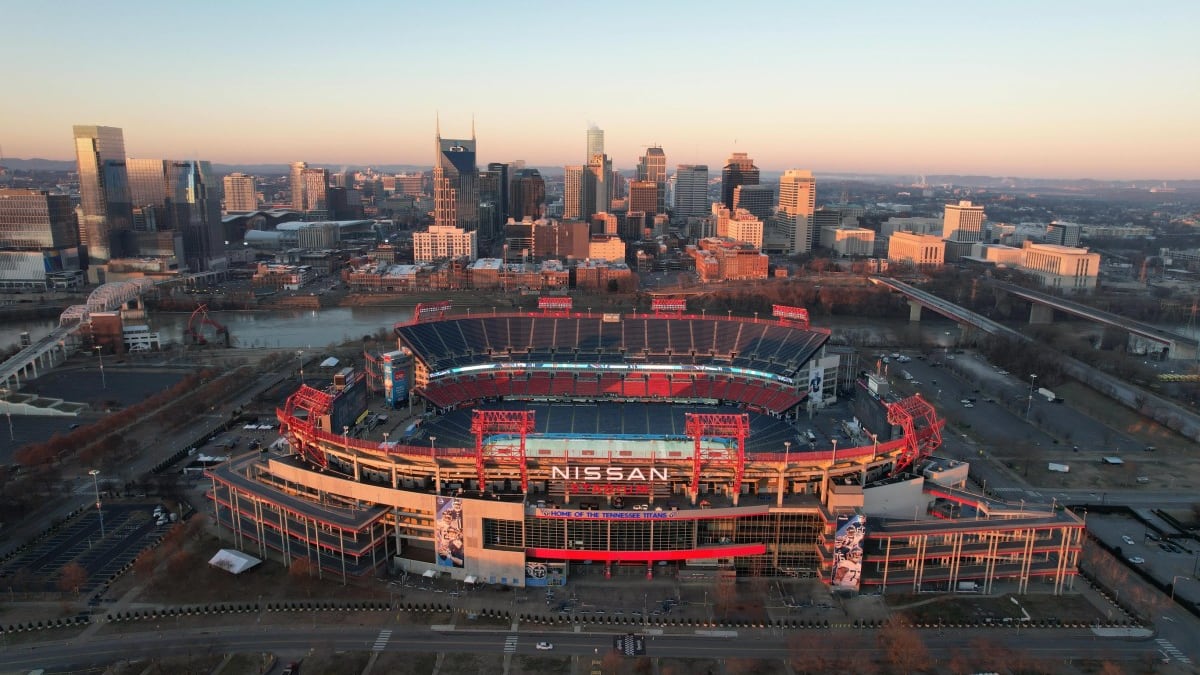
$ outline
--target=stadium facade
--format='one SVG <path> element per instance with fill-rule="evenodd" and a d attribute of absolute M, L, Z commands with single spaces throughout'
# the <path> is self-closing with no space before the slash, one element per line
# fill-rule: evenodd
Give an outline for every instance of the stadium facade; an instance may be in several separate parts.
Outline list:
<path fill-rule="evenodd" d="M 413 322 L 395 327 L 400 350 L 411 367 L 412 394 L 427 401 L 432 411 L 394 440 L 364 432 L 363 374 L 320 389 L 302 385 L 277 413 L 290 454 L 250 454 L 209 470 L 214 517 L 240 547 L 292 561 L 305 558 L 323 573 L 340 578 L 371 574 L 385 566 L 433 577 L 443 573 L 466 582 L 527 586 L 565 584 L 581 567 L 610 574 L 673 574 L 699 580 L 731 575 L 815 577 L 839 589 L 953 590 L 969 579 L 987 589 L 998 579 L 1016 583 L 1021 591 L 1037 580 L 1060 592 L 1073 584 L 1084 524 L 1069 511 L 997 502 L 966 490 L 966 465 L 930 459 L 941 440 L 941 421 L 923 398 L 875 398 L 879 429 L 853 428 L 854 447 L 821 447 L 795 425 L 804 412 L 823 403 L 829 378 L 828 331 L 810 328 L 803 310 L 778 306 L 772 319 L 684 315 L 681 305 L 646 315 L 574 313 L 566 299 L 548 299 L 540 313 L 451 315 L 448 303 L 419 306 Z"/>

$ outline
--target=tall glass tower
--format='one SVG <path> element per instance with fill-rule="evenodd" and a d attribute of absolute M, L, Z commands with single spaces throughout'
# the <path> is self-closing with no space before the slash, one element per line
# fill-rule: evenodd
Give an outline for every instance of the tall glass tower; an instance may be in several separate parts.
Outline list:
<path fill-rule="evenodd" d="M 87 246 L 89 262 L 106 262 L 112 258 L 126 255 L 124 241 L 133 224 L 132 204 L 126 165 L 126 157 L 122 130 L 115 127 L 76 125 L 73 129 L 79 174 L 81 207 L 80 234 L 81 243 Z"/>

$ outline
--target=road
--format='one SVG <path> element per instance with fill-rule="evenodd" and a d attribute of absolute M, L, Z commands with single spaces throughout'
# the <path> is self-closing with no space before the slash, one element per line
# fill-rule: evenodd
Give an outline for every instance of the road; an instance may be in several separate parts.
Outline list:
<path fill-rule="evenodd" d="M 505 653 L 510 630 L 464 630 L 436 631 L 425 627 L 383 626 L 393 632 L 382 647 L 377 643 L 381 629 L 333 624 L 286 629 L 245 626 L 216 629 L 189 628 L 102 635 L 91 638 L 6 647 L 0 654 L 0 668 L 6 671 L 40 668 L 61 669 L 116 662 L 137 654 L 138 658 L 196 655 L 214 653 L 299 653 L 315 648 L 331 651 L 364 651 Z M 1099 637 L 1085 629 L 966 629 L 922 632 L 922 638 L 935 656 L 947 657 L 979 637 L 1003 647 L 1042 659 L 1062 660 L 1083 658 L 1128 661 L 1156 654 L 1160 643 L 1145 639 Z M 647 655 L 661 657 L 782 659 L 788 656 L 788 641 L 799 631 L 755 630 L 728 633 L 727 638 L 693 634 L 653 636 L 647 643 Z M 537 641 L 552 642 L 555 654 L 582 655 L 608 652 L 615 632 L 566 633 L 542 631 L 518 631 L 515 654 L 535 654 Z M 848 629 L 821 632 L 821 636 L 839 632 L 862 638 L 862 651 L 877 659 L 884 655 L 875 642 L 877 632 Z"/>

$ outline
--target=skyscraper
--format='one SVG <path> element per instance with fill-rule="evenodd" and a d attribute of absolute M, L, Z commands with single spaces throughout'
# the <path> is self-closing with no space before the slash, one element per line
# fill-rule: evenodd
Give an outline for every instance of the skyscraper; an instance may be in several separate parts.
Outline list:
<path fill-rule="evenodd" d="M 700 217 L 709 213 L 708 196 L 708 165 L 690 165 L 682 164 L 677 166 L 674 207 L 676 215 L 686 217 Z"/>
<path fill-rule="evenodd" d="M 776 228 L 780 231 L 791 253 L 800 253 L 810 251 L 813 245 L 813 217 L 815 210 L 815 179 L 809 170 L 788 169 L 780 180 L 778 208 L 775 215 Z"/>
<path fill-rule="evenodd" d="M 307 167 L 307 162 L 295 162 L 290 165 L 289 179 L 290 197 L 292 210 L 303 212 L 305 203 L 304 194 L 305 181 L 302 174 Z"/>
<path fill-rule="evenodd" d="M 985 217 L 984 208 L 980 205 L 973 205 L 971 201 L 962 200 L 955 204 L 946 204 L 944 213 L 942 238 L 959 242 L 977 242 L 982 240 L 982 227 Z"/>
<path fill-rule="evenodd" d="M 125 255 L 122 242 L 124 235 L 132 229 L 133 220 L 122 129 L 114 127 L 77 125 L 73 129 L 80 185 L 80 207 L 82 218 L 79 224 L 81 241 L 87 248 L 89 261 L 102 262 Z"/>
<path fill-rule="evenodd" d="M 223 181 L 224 187 L 224 208 L 227 213 L 251 212 L 257 209 L 258 205 L 256 179 L 252 176 L 241 173 L 233 173 L 224 177 Z"/>
<path fill-rule="evenodd" d="M 473 124 L 471 140 L 441 138 L 439 123 L 436 134 L 435 147 L 434 189 L 435 199 L 435 224 L 442 226 L 455 226 L 472 232 L 479 230 L 479 172 L 476 165 L 476 143 Z"/>
<path fill-rule="evenodd" d="M 757 185 L 760 181 L 759 169 L 753 164 L 753 160 L 745 153 L 732 153 L 722 171 L 722 203 L 726 208 L 734 209 L 734 189 L 740 185 Z"/>
<path fill-rule="evenodd" d="M 545 183 L 537 169 L 522 169 L 514 175 L 511 187 L 511 198 L 512 210 L 511 217 L 519 221 L 527 217 L 536 220 L 542 217 L 545 203 Z"/>
<path fill-rule="evenodd" d="M 580 165 L 564 166 L 564 178 L 563 219 L 568 220 L 583 220 L 582 204 L 584 177 L 584 167 Z"/>
<path fill-rule="evenodd" d="M 666 201 L 665 197 L 667 176 L 666 165 L 666 154 L 660 146 L 650 146 L 639 160 L 637 168 L 637 179 L 643 181 L 650 181 L 656 184 L 658 193 L 655 213 L 666 213 Z"/>
<path fill-rule="evenodd" d="M 305 168 L 301 173 L 301 181 L 303 188 L 302 210 L 307 214 L 314 214 L 310 217 L 319 218 L 327 218 L 329 214 L 328 192 L 329 184 L 329 173 L 327 169 L 319 168 Z"/>
<path fill-rule="evenodd" d="M 595 154 L 590 157 L 589 162 L 584 173 L 584 183 L 583 198 L 581 206 L 581 215 L 582 219 L 588 219 L 595 213 L 609 210 L 611 206 L 612 194 L 612 183 L 611 179 L 612 165 L 610 158 L 603 154 Z"/>
<path fill-rule="evenodd" d="M 128 159 L 128 166 L 134 210 L 140 232 L 174 232 L 181 241 L 183 261 L 191 271 L 203 271 L 222 267 L 224 258 L 222 243 L 224 234 L 221 222 L 220 186 L 209 162 L 192 160 Z M 129 254 L 158 255 L 156 239 L 139 236 Z M 154 245 L 155 251 L 140 250 L 142 244 Z"/>
<path fill-rule="evenodd" d="M 599 154 L 604 154 L 604 131 L 594 124 L 590 124 L 587 133 L 587 145 L 585 157 L 585 161 L 590 161 L 593 156 Z"/>

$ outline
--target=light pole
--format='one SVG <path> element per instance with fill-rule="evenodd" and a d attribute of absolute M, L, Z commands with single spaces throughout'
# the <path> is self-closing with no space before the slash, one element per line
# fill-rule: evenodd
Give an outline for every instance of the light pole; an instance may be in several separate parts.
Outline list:
<path fill-rule="evenodd" d="M 431 450 L 431 461 L 433 461 L 435 466 L 435 494 L 439 496 L 441 492 L 440 477 L 440 463 L 437 462 L 436 455 L 435 444 L 437 437 L 431 435 L 429 438 Z"/>
<path fill-rule="evenodd" d="M 99 519 L 101 537 L 105 537 L 105 531 L 101 501 L 98 485 L 98 476 L 100 472 L 98 469 L 92 469 L 87 473 L 93 477 L 97 511 Z"/>
<path fill-rule="evenodd" d="M 1031 382 L 1031 386 L 1029 392 L 1025 417 L 1027 421 L 1030 414 L 1034 391 L 1036 384 L 1037 374 L 1030 374 Z"/>
<path fill-rule="evenodd" d="M 870 433 L 873 441 L 873 449 L 872 462 L 876 461 L 877 457 L 878 443 L 878 435 L 874 433 Z"/>
<path fill-rule="evenodd" d="M 348 439 L 349 426 L 344 424 L 343 429 L 343 435 L 344 447 L 347 451 L 349 450 Z"/>
<path fill-rule="evenodd" d="M 102 382 L 102 389 L 106 389 L 106 380 L 104 371 L 104 367 L 102 353 L 102 346 L 96 345 L 94 349 L 98 355 L 99 361 L 99 368 L 101 376 Z"/>
<path fill-rule="evenodd" d="M 304 366 L 303 354 L 304 354 L 303 350 L 297 350 L 297 356 L 299 363 L 299 375 L 300 383 L 303 384 L 304 383 L 303 364 Z"/>
<path fill-rule="evenodd" d="M 0 393 L 3 397 L 8 424 L 10 432 L 10 441 L 15 441 L 15 436 L 11 414 L 11 402 L 8 401 L 8 397 L 12 392 L 7 388 L 0 388 Z"/>

